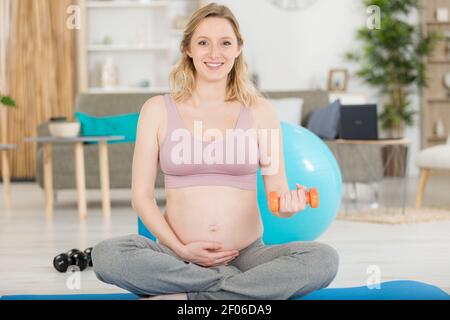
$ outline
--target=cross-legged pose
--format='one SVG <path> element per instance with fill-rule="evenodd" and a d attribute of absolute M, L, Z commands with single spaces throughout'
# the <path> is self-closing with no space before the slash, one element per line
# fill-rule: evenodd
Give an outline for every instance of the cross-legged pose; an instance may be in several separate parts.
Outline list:
<path fill-rule="evenodd" d="M 243 40 L 236 18 L 227 7 L 213 3 L 199 9 L 190 17 L 180 46 L 181 58 L 170 74 L 170 94 L 153 96 L 142 106 L 139 118 L 132 167 L 132 205 L 146 226 L 156 236 L 157 242 L 139 235 L 129 235 L 105 240 L 96 245 L 92 252 L 94 271 L 99 280 L 127 290 L 144 298 L 162 299 L 285 299 L 302 296 L 328 286 L 336 276 L 339 258 L 335 249 L 321 242 L 301 241 L 267 246 L 262 240 L 263 226 L 258 207 L 256 181 L 258 166 L 261 170 L 266 194 L 273 190 L 280 194 L 279 211 L 273 214 L 282 219 L 301 213 L 306 207 L 305 187 L 298 184 L 296 190 L 289 190 L 284 164 L 281 130 L 275 109 L 257 90 L 249 79 L 243 53 Z M 166 208 L 162 213 L 153 197 L 158 164 L 165 176 Z"/>

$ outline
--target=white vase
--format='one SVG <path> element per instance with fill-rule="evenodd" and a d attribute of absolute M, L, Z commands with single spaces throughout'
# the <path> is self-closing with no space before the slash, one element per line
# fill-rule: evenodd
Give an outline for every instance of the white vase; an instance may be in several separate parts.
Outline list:
<path fill-rule="evenodd" d="M 441 138 L 445 136 L 445 128 L 444 124 L 442 120 L 437 120 L 435 124 L 435 133 L 437 137 Z"/>
<path fill-rule="evenodd" d="M 101 67 L 101 84 L 102 88 L 112 88 L 116 87 L 118 83 L 117 74 L 117 68 L 113 61 L 113 57 L 107 57 L 104 63 Z"/>

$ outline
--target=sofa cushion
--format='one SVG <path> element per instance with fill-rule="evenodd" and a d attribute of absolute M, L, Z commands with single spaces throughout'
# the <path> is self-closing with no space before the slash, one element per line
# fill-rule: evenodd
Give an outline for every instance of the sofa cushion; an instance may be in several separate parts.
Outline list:
<path fill-rule="evenodd" d="M 318 136 L 322 138 L 330 139 L 334 139 L 337 137 L 340 117 L 340 101 L 339 99 L 323 108 L 318 108 L 313 111 L 308 121 L 307 128 Z"/>
<path fill-rule="evenodd" d="M 107 141 L 112 144 L 117 143 L 134 142 L 136 138 L 136 131 L 139 113 L 132 113 L 104 116 L 93 116 L 82 112 L 76 111 L 75 116 L 81 124 L 81 134 L 84 136 L 92 136 L 115 135 L 123 135 L 126 139 L 117 141 Z"/>
<path fill-rule="evenodd" d="M 291 123 L 296 125 L 300 125 L 302 120 L 303 99 L 299 98 L 286 98 L 282 99 L 269 99 L 276 110 L 279 121 L 282 122 Z"/>

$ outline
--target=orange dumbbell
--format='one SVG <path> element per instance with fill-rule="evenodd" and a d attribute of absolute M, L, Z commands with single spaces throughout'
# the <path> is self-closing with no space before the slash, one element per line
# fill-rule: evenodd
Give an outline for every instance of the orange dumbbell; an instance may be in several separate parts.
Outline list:
<path fill-rule="evenodd" d="M 319 196 L 318 192 L 316 188 L 310 188 L 306 193 L 306 201 L 311 207 L 312 208 L 317 208 L 319 204 Z M 280 197 L 278 193 L 279 192 L 272 191 L 274 192 L 269 192 L 269 209 L 274 213 L 279 211 L 280 203 Z"/>

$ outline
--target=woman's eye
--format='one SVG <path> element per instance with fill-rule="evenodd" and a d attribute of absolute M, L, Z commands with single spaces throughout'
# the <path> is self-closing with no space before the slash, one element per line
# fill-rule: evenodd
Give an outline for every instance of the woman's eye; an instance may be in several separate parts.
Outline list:
<path fill-rule="evenodd" d="M 206 41 L 202 41 L 198 42 L 199 45 L 203 45 L 206 44 Z M 231 45 L 231 42 L 227 41 L 225 41 L 224 44 L 228 46 Z"/>

